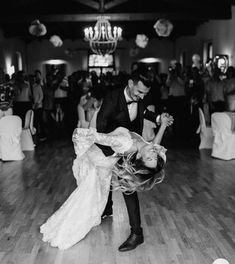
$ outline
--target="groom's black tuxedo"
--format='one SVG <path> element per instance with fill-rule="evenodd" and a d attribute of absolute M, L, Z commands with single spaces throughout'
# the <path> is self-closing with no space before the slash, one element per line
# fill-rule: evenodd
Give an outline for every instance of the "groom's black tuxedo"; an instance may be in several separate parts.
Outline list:
<path fill-rule="evenodd" d="M 137 112 L 137 116 L 135 120 L 131 121 L 129 115 L 127 103 L 124 94 L 124 89 L 116 89 L 107 93 L 104 99 L 101 107 L 98 113 L 96 126 L 98 132 L 107 133 L 111 132 L 118 127 L 124 127 L 132 131 L 142 135 L 144 117 L 149 120 L 155 122 L 158 114 L 147 110 L 148 102 L 147 98 L 138 102 Z M 143 233 L 140 224 L 140 220 L 139 203 L 137 193 L 134 193 L 130 195 L 124 195 L 129 217 L 131 227 L 133 232 L 137 234 Z M 106 156 L 112 155 L 113 153 L 112 148 L 102 146 L 98 145 L 102 150 Z M 112 207 L 112 192 L 110 192 L 109 198 L 106 207 L 105 211 L 110 212 Z"/>

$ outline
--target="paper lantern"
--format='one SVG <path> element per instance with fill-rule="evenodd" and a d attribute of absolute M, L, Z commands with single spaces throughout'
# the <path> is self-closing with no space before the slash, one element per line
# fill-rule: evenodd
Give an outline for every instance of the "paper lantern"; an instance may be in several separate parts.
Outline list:
<path fill-rule="evenodd" d="M 49 41 L 56 47 L 61 47 L 63 44 L 63 42 L 59 36 L 55 35 L 52 35 L 54 36 L 51 36 Z"/>
<path fill-rule="evenodd" d="M 37 37 L 45 35 L 47 32 L 47 30 L 44 24 L 40 23 L 40 21 L 39 20 L 35 20 L 33 21 L 32 21 L 30 26 L 29 27 L 29 32 L 30 34 L 35 36 Z"/>
<path fill-rule="evenodd" d="M 149 40 L 147 36 L 143 34 L 139 34 L 136 36 L 136 40 L 135 41 L 137 46 L 141 48 L 145 48 L 147 46 L 148 42 L 148 40 Z"/>
<path fill-rule="evenodd" d="M 171 22 L 169 20 L 165 19 L 160 19 L 153 25 L 155 26 L 153 26 L 155 30 L 158 35 L 164 37 L 168 37 L 172 31 L 173 30 L 173 26 Z"/>

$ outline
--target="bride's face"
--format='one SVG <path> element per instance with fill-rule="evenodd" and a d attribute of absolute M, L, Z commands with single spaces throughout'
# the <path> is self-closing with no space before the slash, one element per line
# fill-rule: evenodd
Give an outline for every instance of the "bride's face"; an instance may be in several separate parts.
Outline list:
<path fill-rule="evenodd" d="M 147 144 L 139 150 L 139 153 L 138 153 L 146 167 L 151 168 L 156 168 L 158 160 L 158 156 L 157 149 L 151 144 Z"/>

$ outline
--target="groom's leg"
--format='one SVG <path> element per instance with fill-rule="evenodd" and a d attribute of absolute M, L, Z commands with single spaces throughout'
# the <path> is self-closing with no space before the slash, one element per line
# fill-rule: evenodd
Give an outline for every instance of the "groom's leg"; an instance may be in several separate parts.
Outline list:
<path fill-rule="evenodd" d="M 124 193 L 124 197 L 127 208 L 131 229 L 131 233 L 125 242 L 119 247 L 119 251 L 123 252 L 135 249 L 136 247 L 144 242 L 143 234 L 141 226 L 140 210 L 138 197 L 136 192 L 130 195 L 125 195 Z"/>
<path fill-rule="evenodd" d="M 139 201 L 138 197 L 137 192 L 133 192 L 135 193 L 129 195 L 123 194 L 125 201 L 128 213 L 130 226 L 131 226 L 131 231 L 136 234 L 138 235 L 143 233 L 142 230 L 141 225 L 140 210 Z"/>
<path fill-rule="evenodd" d="M 108 198 L 106 206 L 102 215 L 102 218 L 104 218 L 108 216 L 112 216 L 113 214 L 113 210 L 112 208 L 113 204 L 112 197 L 112 193 L 111 189 L 110 189 Z"/>

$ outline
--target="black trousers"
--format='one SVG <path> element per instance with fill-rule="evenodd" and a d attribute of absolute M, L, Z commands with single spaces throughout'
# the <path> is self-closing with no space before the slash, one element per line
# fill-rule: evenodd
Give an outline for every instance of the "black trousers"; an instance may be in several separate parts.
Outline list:
<path fill-rule="evenodd" d="M 139 201 L 138 197 L 137 192 L 132 193 L 134 194 L 127 195 L 123 193 L 124 198 L 127 209 L 128 214 L 129 218 L 129 223 L 131 227 L 131 231 L 135 233 L 136 234 L 142 234 L 141 222 L 140 211 Z M 112 198 L 112 191 L 109 192 L 108 200 L 104 213 L 107 212 L 107 213 L 112 211 L 112 207 L 113 203 Z"/>

